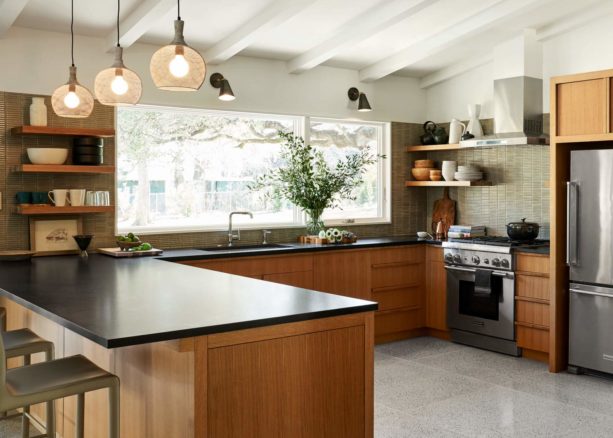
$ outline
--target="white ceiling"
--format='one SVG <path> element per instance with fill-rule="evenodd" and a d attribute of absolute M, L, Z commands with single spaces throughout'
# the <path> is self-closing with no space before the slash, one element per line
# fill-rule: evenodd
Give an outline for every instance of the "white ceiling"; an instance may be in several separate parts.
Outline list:
<path fill-rule="evenodd" d="M 205 52 L 225 39 L 240 38 L 238 54 L 262 58 L 288 61 L 315 48 L 330 48 L 340 38 L 350 42 L 335 49 L 332 57 L 323 61 L 324 65 L 360 70 L 387 63 L 389 57 L 400 56 L 400 68 L 390 67 L 374 79 L 390 73 L 406 76 L 421 77 L 465 60 L 490 54 L 495 45 L 526 28 L 549 29 L 574 20 L 588 9 L 603 8 L 603 14 L 613 12 L 610 0 L 218 0 L 181 0 L 181 15 L 185 22 L 185 37 L 189 44 Z M 173 36 L 173 21 L 176 17 L 176 3 L 171 0 L 122 0 L 121 20 L 129 27 L 130 16 L 160 5 L 163 10 L 148 21 L 139 42 L 166 44 Z M 68 33 L 70 24 L 70 0 L 29 0 L 14 22 L 16 26 Z M 111 39 L 114 31 L 116 8 L 116 0 L 75 0 L 75 33 Z M 357 36 L 360 22 L 372 27 L 377 10 L 394 3 L 398 7 L 410 7 L 425 1 L 420 10 L 399 20 L 381 19 L 374 33 Z M 265 19 L 272 14 L 280 14 L 291 5 L 292 11 L 278 16 L 277 21 Z M 505 13 L 494 15 L 499 8 Z"/>

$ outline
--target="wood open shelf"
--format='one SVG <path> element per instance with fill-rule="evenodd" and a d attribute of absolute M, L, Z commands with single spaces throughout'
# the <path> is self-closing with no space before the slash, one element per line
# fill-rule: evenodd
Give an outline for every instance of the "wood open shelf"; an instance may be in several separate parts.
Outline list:
<path fill-rule="evenodd" d="M 441 151 L 456 150 L 461 149 L 460 144 L 442 144 L 440 145 L 423 145 L 407 146 L 406 149 L 407 152 L 420 152 L 437 151 Z"/>
<path fill-rule="evenodd" d="M 22 164 L 14 167 L 13 171 L 23 173 L 72 173 L 95 174 L 114 174 L 115 170 L 115 166 L 106 166 L 102 165 L 98 166 L 92 165 L 46 165 L 26 164 Z"/>
<path fill-rule="evenodd" d="M 73 214 L 88 214 L 101 213 L 114 212 L 115 206 L 83 206 L 75 207 L 71 206 L 61 207 L 57 207 L 49 205 L 18 205 L 16 208 L 16 213 L 23 215 L 50 215 Z"/>
<path fill-rule="evenodd" d="M 112 137 L 116 134 L 114 129 L 102 129 L 80 128 L 66 128 L 60 127 L 34 126 L 25 125 L 12 128 L 10 132 L 14 135 L 39 135 L 60 136 L 77 137 L 75 136 L 96 137 Z"/>
<path fill-rule="evenodd" d="M 464 187 L 487 186 L 491 186 L 493 182 L 487 181 L 406 181 L 405 184 L 406 187 Z"/>

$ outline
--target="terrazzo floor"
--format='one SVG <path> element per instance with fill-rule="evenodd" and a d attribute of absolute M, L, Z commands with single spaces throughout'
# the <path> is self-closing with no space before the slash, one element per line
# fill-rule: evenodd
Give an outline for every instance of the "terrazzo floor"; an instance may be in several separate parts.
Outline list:
<path fill-rule="evenodd" d="M 454 344 L 433 338 L 424 337 L 377 346 L 375 358 L 375 438 L 458 437 L 566 437 L 586 438 L 613 437 L 613 381 L 589 376 L 577 376 L 565 373 L 550 374 L 544 364 Z M 18 422 L 2 421 L 0 425 L 0 438 L 19 438 Z"/>
<path fill-rule="evenodd" d="M 573 437 L 582 438 L 613 437 L 613 380 L 582 375 L 578 376 L 566 373 L 550 374 L 545 364 L 454 344 L 433 338 L 425 337 L 381 345 L 376 348 L 375 365 L 375 437 L 381 438 L 428 437 Z"/>

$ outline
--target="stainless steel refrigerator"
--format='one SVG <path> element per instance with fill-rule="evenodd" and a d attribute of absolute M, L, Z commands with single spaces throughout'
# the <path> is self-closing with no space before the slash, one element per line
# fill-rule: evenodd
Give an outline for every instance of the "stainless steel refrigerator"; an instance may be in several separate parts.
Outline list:
<path fill-rule="evenodd" d="M 613 150 L 583 150 L 571 152 L 571 176 L 567 186 L 567 261 L 570 271 L 570 291 L 569 370 L 575 372 L 591 370 L 613 374 Z"/>

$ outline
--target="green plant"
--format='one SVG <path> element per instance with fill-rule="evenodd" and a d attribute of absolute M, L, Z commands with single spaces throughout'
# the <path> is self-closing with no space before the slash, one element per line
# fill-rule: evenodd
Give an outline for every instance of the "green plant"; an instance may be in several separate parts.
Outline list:
<path fill-rule="evenodd" d="M 354 190 L 360 185 L 367 166 L 376 163 L 379 158 L 385 158 L 384 156 L 374 155 L 365 149 L 351 155 L 331 166 L 326 162 L 323 152 L 305 143 L 303 138 L 292 134 L 279 131 L 279 136 L 285 140 L 281 150 L 281 158 L 284 164 L 276 169 L 271 169 L 256 178 L 255 182 L 248 186 L 252 190 L 262 191 L 265 197 L 272 199 L 278 199 L 283 198 L 303 209 L 309 217 L 309 234 L 316 234 L 323 226 L 321 216 L 325 209 L 339 207 L 339 202 L 344 199 L 355 200 Z"/>

